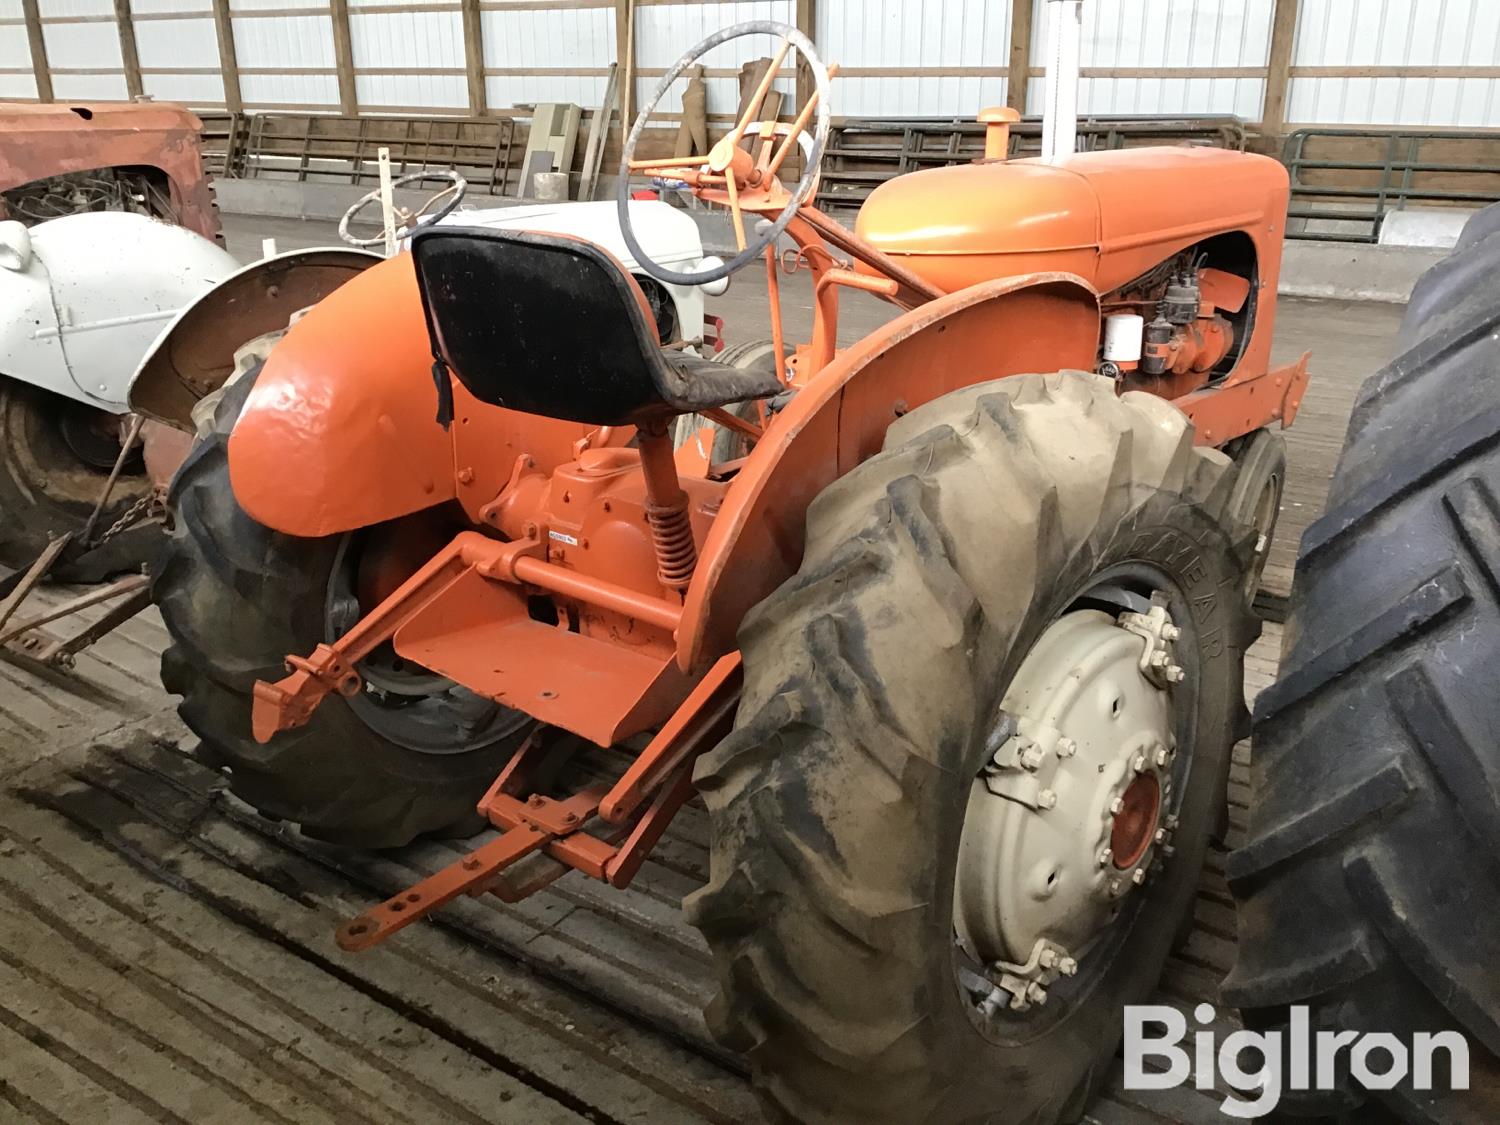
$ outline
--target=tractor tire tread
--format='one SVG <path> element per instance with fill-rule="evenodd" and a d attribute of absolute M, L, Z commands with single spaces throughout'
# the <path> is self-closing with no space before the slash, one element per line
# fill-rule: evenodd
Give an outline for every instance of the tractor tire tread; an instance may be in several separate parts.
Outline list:
<path fill-rule="evenodd" d="M 1458 250 L 1419 282 L 1400 342 L 1403 353 L 1362 387 L 1324 516 L 1302 541 L 1279 680 L 1256 701 L 1249 837 L 1226 865 L 1240 914 L 1239 954 L 1222 993 L 1257 1027 L 1285 1026 L 1290 1005 L 1308 1005 L 1315 1028 L 1387 1031 L 1405 1037 L 1419 1030 L 1460 1029 L 1472 1045 L 1471 1089 L 1422 1094 L 1423 1119 L 1479 1120 L 1500 1105 L 1500 982 L 1481 968 L 1500 961 L 1500 750 L 1492 734 L 1500 714 L 1494 694 L 1475 690 L 1465 677 L 1500 660 L 1500 511 L 1500 410 L 1494 395 L 1500 305 L 1491 287 L 1467 290 L 1477 273 L 1500 274 L 1500 206 L 1477 215 Z M 1397 1115 L 1412 1111 L 1411 1089 L 1372 1090 L 1342 1072 L 1334 1100 L 1347 1112 L 1373 1099 Z M 1309 1094 L 1294 1111 L 1325 1113 L 1328 1103 Z"/>

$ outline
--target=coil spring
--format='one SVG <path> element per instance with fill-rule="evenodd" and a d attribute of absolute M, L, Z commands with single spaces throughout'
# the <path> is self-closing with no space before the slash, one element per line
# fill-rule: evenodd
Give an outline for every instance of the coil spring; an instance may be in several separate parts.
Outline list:
<path fill-rule="evenodd" d="M 696 550 L 685 496 L 680 503 L 666 506 L 647 503 L 646 516 L 651 531 L 658 567 L 658 577 L 663 585 L 672 589 L 685 589 L 690 582 L 696 563 Z"/>

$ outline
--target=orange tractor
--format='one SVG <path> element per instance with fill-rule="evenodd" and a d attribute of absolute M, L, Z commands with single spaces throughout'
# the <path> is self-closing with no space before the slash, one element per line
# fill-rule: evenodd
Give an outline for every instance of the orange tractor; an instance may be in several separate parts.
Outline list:
<path fill-rule="evenodd" d="M 852 233 L 809 206 L 830 124 L 829 70 L 795 29 L 757 21 L 712 36 L 670 70 L 626 140 L 620 218 L 637 262 L 666 286 L 705 285 L 763 261 L 769 288 L 772 341 L 709 361 L 686 340 L 662 340 L 643 288 L 608 251 L 574 236 L 443 226 L 416 231 L 409 252 L 368 268 L 309 310 L 219 404 L 215 428 L 174 482 L 174 533 L 154 585 L 174 642 L 163 663 L 185 718 L 243 799 L 322 838 L 374 848 L 490 824 L 502 834 L 339 930 L 342 948 L 363 950 L 464 893 L 516 900 L 566 874 L 626 886 L 679 807 L 701 796 L 712 822 L 711 882 L 685 903 L 716 957 L 723 992 L 708 1017 L 722 1041 L 747 1055 L 769 1113 L 797 1121 L 1042 1121 L 1076 1115 L 1104 1076 L 1120 1035 L 1119 1007 L 1147 996 L 1189 914 L 1206 845 L 1222 822 L 1231 745 L 1246 732 L 1241 653 L 1257 632 L 1249 601 L 1274 523 L 1285 457 L 1271 426 L 1291 422 L 1307 382 L 1306 364 L 1270 366 L 1287 176 L 1274 160 L 1201 148 L 1159 148 L 1008 162 L 1009 112 L 989 111 L 986 159 L 898 178 L 873 193 Z M 758 98 L 707 158 L 633 159 L 648 115 L 683 69 L 726 40 L 768 33 L 780 43 Z M 740 253 L 722 266 L 681 275 L 648 260 L 631 233 L 630 175 L 670 179 L 730 211 Z M 794 48 L 817 90 L 791 122 L 760 124 L 758 103 Z M 577 792 L 558 787 L 559 762 L 597 746 L 629 751 L 623 775 Z M 876 294 L 898 315 L 851 347 L 836 346 L 842 291 Z M 811 342 L 784 344 L 778 287 L 806 270 L 816 298 Z"/>

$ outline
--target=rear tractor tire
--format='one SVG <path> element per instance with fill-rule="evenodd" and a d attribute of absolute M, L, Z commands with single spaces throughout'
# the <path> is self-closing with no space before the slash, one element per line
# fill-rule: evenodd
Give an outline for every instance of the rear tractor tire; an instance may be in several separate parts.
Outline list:
<path fill-rule="evenodd" d="M 1239 908 L 1238 960 L 1222 991 L 1250 1025 L 1287 1036 L 1295 1009 L 1305 1007 L 1312 1032 L 1389 1034 L 1412 1050 L 1404 1078 L 1384 1049 L 1375 1051 L 1363 1081 L 1352 1071 L 1349 1048 L 1339 1051 L 1333 1090 L 1282 1092 L 1282 1111 L 1310 1115 L 1390 1113 L 1406 1121 L 1500 1121 L 1500 735 L 1500 699 L 1493 686 L 1500 658 L 1500 304 L 1493 280 L 1500 275 L 1500 205 L 1471 219 L 1455 251 L 1418 281 L 1399 336 L 1396 357 L 1360 388 L 1323 517 L 1302 537 L 1278 682 L 1257 700 L 1251 772 L 1250 830 L 1245 845 L 1230 855 L 1226 871 Z M 1415 1088 L 1416 1034 L 1458 1031 L 1469 1042 L 1469 1089 L 1450 1088 L 1446 1051 L 1437 1051 L 1431 1091 Z"/>
<path fill-rule="evenodd" d="M 1226 784 L 1232 744 L 1245 727 L 1241 648 L 1253 632 L 1241 591 L 1253 547 L 1250 530 L 1227 523 L 1235 472 L 1224 454 L 1195 448 L 1187 420 L 1169 404 L 1079 371 L 1014 377 L 950 393 L 893 424 L 882 452 L 829 487 L 811 506 L 801 570 L 748 616 L 740 633 L 746 680 L 735 732 L 701 760 L 696 777 L 711 814 L 711 881 L 686 904 L 716 958 L 721 992 L 707 1014 L 716 1036 L 748 1056 L 760 1098 L 776 1121 L 1045 1123 L 1076 1120 L 1105 1077 L 1123 1030 L 1121 1007 L 1149 997 L 1188 912 Z"/>
<path fill-rule="evenodd" d="M 305 653 L 340 633 L 360 617 L 357 568 L 360 547 L 383 529 L 317 539 L 286 536 L 257 523 L 237 504 L 229 483 L 227 437 L 254 381 L 254 371 L 231 386 L 216 409 L 213 431 L 194 449 L 173 482 L 167 503 L 173 523 L 151 589 L 172 639 L 162 658 L 162 682 L 181 699 L 178 713 L 200 740 L 199 758 L 228 772 L 231 792 L 268 816 L 297 823 L 307 835 L 351 846 L 378 848 L 400 846 L 423 834 L 462 835 L 482 827 L 474 807 L 532 725 L 528 719 L 385 653 L 378 667 L 364 663 L 365 689 L 352 698 L 329 695 L 304 727 L 278 734 L 265 746 L 253 741 L 250 728 L 251 692 L 256 679 L 279 680 L 288 653 Z"/>

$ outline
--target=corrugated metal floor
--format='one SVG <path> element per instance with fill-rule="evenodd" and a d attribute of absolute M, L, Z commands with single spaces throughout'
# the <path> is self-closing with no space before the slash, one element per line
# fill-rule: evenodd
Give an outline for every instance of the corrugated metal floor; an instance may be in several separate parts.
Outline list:
<path fill-rule="evenodd" d="M 686 809 L 630 891 L 614 892 L 574 874 L 520 906 L 467 899 L 368 954 L 345 955 L 331 941 L 335 924 L 452 858 L 460 845 L 428 843 L 377 856 L 351 856 L 305 840 L 230 799 L 218 777 L 191 760 L 192 743 L 157 682 L 157 657 L 166 636 L 153 610 L 97 644 L 68 676 L 15 656 L 0 658 L 0 1120 L 81 1121 L 621 1122 L 727 1122 L 759 1119 L 741 1065 L 709 1041 L 699 1013 L 710 986 L 707 953 L 696 932 L 682 925 L 677 904 L 705 875 L 703 812 Z M 1358 376 L 1376 367 L 1400 310 L 1289 301 L 1283 304 L 1283 351 L 1317 335 L 1333 349 L 1292 436 L 1293 468 L 1285 517 L 1292 543 L 1321 502 Z M 1210 1000 L 1234 955 L 1234 915 L 1218 851 L 1203 874 L 1193 935 L 1165 974 L 1161 1001 L 1187 1007 Z M 1090 1115 L 1099 1124 L 1215 1120 L 1215 1099 L 1191 1089 L 1139 1096 L 1120 1090 L 1119 1076 Z M 1246 685 L 1252 695 L 1273 678 L 1281 631 L 1272 625 L 1250 655 Z M 1234 834 L 1244 831 L 1248 746 L 1239 746 L 1230 795 Z M 1283 542 L 1272 556 L 1271 583 L 1285 589 L 1293 550 Z"/>

